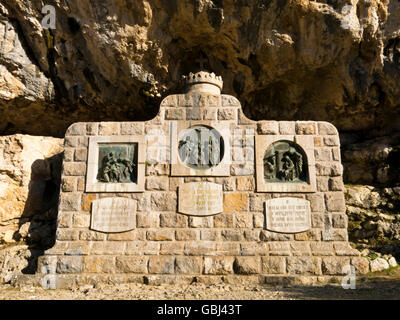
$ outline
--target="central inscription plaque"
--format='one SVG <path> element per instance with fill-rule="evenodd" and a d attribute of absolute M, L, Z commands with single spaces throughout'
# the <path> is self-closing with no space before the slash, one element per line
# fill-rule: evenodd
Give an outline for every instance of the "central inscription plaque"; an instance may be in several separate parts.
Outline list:
<path fill-rule="evenodd" d="M 135 200 L 126 198 L 120 198 L 117 197 L 113 198 L 104 198 L 93 201 L 92 206 L 91 225 L 91 229 L 102 232 L 123 232 L 131 230 L 135 228 L 135 214 L 136 210 L 135 205 Z"/>
<path fill-rule="evenodd" d="M 223 211 L 223 200 L 222 185 L 217 184 L 208 182 L 191 182 L 183 185 L 179 187 L 179 203 L 178 212 L 190 215 L 203 216 L 212 215 L 220 213 Z"/>
<path fill-rule="evenodd" d="M 306 231 L 311 228 L 311 220 L 310 205 L 308 200 L 297 198 L 284 197 L 282 198 L 270 199 L 265 202 L 266 218 L 266 229 L 271 231 L 285 233 L 297 233 Z"/>

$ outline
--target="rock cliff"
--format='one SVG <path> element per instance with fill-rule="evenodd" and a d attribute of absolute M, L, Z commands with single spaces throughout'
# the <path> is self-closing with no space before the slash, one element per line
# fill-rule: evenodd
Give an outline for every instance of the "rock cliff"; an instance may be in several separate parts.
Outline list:
<path fill-rule="evenodd" d="M 62 137 L 68 125 L 79 120 L 132 120 L 151 119 L 156 112 L 161 98 L 178 89 L 181 75 L 196 69 L 199 64 L 196 60 L 202 57 L 205 67 L 224 77 L 224 93 L 235 95 L 242 103 L 246 114 L 253 119 L 302 120 L 327 120 L 336 125 L 340 131 L 361 132 L 373 136 L 391 133 L 399 127 L 400 67 L 400 5 L 398 1 L 361 0 L 315 1 L 296 0 L 248 1 L 209 0 L 133 1 L 108 0 L 100 1 L 76 0 L 50 0 L 45 3 L 55 8 L 55 29 L 46 29 L 42 26 L 51 10 L 42 12 L 44 5 L 41 1 L 3 0 L 0 6 L 0 54 L 1 80 L 0 89 L 1 117 L 0 130 L 1 134 L 22 133 Z M 49 120 L 43 126 L 43 119 Z"/>

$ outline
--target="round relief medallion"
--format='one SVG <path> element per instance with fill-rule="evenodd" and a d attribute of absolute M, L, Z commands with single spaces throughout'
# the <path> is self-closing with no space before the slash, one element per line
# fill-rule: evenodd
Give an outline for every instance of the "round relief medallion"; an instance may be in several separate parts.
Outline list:
<path fill-rule="evenodd" d="M 222 137 L 216 129 L 203 125 L 198 125 L 187 129 L 181 134 L 178 145 L 178 151 L 180 159 L 185 165 L 191 168 L 199 170 L 205 170 L 217 166 L 222 160 L 224 153 L 224 142 Z"/>

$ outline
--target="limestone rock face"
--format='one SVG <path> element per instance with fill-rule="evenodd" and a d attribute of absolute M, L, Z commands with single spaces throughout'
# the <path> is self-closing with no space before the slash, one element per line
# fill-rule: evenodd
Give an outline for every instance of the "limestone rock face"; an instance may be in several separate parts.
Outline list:
<path fill-rule="evenodd" d="M 381 271 L 389 268 L 389 264 L 388 263 L 385 259 L 381 258 L 376 258 L 376 259 L 371 261 L 370 264 L 371 272 Z"/>
<path fill-rule="evenodd" d="M 395 186 L 400 182 L 399 178 L 400 172 L 400 134 L 393 134 L 384 136 L 377 138 L 360 141 L 359 137 L 343 135 L 341 141 L 343 145 L 342 152 L 342 159 L 344 167 L 344 180 L 348 183 L 384 186 Z"/>
<path fill-rule="evenodd" d="M 13 242 L 21 237 L 25 238 L 41 225 L 38 220 L 40 214 L 46 214 L 52 208 L 56 209 L 57 205 L 60 181 L 61 159 L 63 148 L 63 139 L 47 137 L 37 137 L 17 134 L 19 135 L 0 137 L 0 242 Z M 25 223 L 31 220 L 34 215 L 35 221 L 27 225 Z M 19 235 L 15 232 L 21 227 L 21 232 Z"/>
<path fill-rule="evenodd" d="M 161 98 L 177 90 L 180 76 L 196 69 L 198 57 L 205 57 L 205 67 L 224 77 L 224 93 L 234 95 L 241 101 L 248 116 L 255 119 L 326 120 L 332 122 L 341 130 L 351 131 L 370 130 L 391 132 L 399 125 L 400 77 L 400 5 L 397 1 L 379 0 L 306 1 L 302 0 L 278 1 L 218 1 L 204 0 L 162 1 L 156 0 L 46 1 L 55 8 L 55 29 L 45 29 L 41 22 L 50 11 L 42 13 L 43 6 L 41 2 L 29 0 L 3 0 L 0 7 L 0 132 L 7 134 L 19 132 L 42 135 L 62 136 L 69 124 L 79 121 L 118 120 L 142 120 L 152 118 L 157 111 Z M 40 120 L 48 120 L 46 126 L 41 125 Z"/>
<path fill-rule="evenodd" d="M 364 245 L 368 247 L 373 247 L 384 253 L 391 253 L 398 259 L 400 256 L 400 247 L 398 243 L 400 239 L 400 216 L 398 208 L 400 207 L 400 187 L 388 188 L 381 188 L 369 186 L 355 185 L 346 185 L 346 211 L 349 221 L 349 236 L 350 240 L 360 245 Z"/>
<path fill-rule="evenodd" d="M 29 266 L 29 261 L 31 257 L 31 253 L 27 245 L 17 245 L 6 248 L 0 248 L 0 284 L 9 283 L 15 275 L 19 274 Z"/>

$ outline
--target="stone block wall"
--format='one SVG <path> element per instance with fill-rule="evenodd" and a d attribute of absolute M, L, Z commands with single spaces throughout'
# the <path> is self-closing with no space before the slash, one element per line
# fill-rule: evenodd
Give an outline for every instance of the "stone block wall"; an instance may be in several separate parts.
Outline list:
<path fill-rule="evenodd" d="M 353 265 L 358 273 L 368 272 L 368 261 L 360 257 L 358 251 L 352 249 L 348 243 L 347 220 L 344 200 L 339 138 L 336 128 L 327 122 L 301 121 L 253 121 L 246 118 L 242 112 L 239 101 L 232 96 L 203 94 L 170 95 L 162 101 L 157 118 L 147 122 L 119 122 L 75 123 L 66 132 L 65 147 L 56 244 L 40 258 L 38 274 L 56 275 L 58 287 L 97 281 L 112 282 L 124 282 L 135 281 L 149 283 L 185 281 L 235 281 L 266 282 L 299 281 L 303 283 L 311 283 L 329 281 L 343 275 L 343 266 Z M 256 188 L 255 139 L 257 135 L 291 136 L 298 137 L 306 135 L 313 137 L 315 163 L 316 191 L 303 193 L 257 192 Z M 146 138 L 145 192 L 115 193 L 85 193 L 85 183 L 89 136 L 125 136 L 142 135 Z M 187 177 L 171 176 L 170 151 L 170 132 L 174 122 L 183 122 L 188 126 L 203 121 L 210 123 L 226 124 L 232 134 L 230 144 L 232 160 L 228 176 Z M 266 231 L 264 204 L 266 200 L 280 197 L 295 197 L 309 200 L 311 209 L 311 227 L 308 231 L 294 234 Z M 104 233 L 90 230 L 91 204 L 94 200 L 109 197 L 127 197 L 136 201 L 136 228 L 122 233 Z M 212 216 L 202 217 L 185 215 L 178 212 L 178 187 L 185 182 L 206 181 L 221 184 L 223 189 L 223 212 Z"/>

